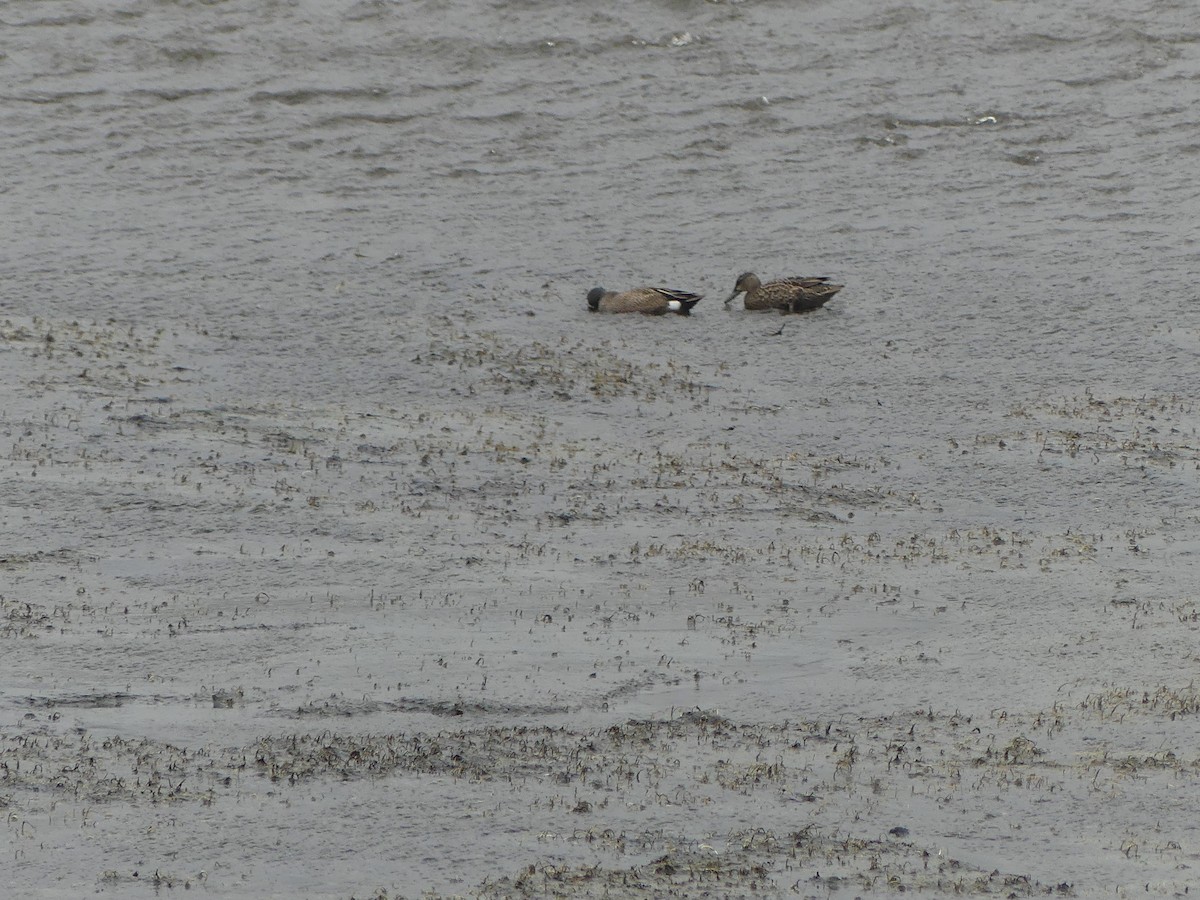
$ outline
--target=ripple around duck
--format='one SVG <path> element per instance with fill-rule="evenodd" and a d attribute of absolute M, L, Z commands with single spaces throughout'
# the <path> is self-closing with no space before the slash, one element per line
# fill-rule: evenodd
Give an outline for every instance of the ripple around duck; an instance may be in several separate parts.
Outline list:
<path fill-rule="evenodd" d="M 40 105 L 49 105 L 61 103 L 69 104 L 81 99 L 88 99 L 96 97 L 106 97 L 109 93 L 108 89 L 96 88 L 92 89 L 71 90 L 50 92 L 32 92 L 24 94 L 8 95 L 4 97 L 5 102 L 13 102 Z"/>
<path fill-rule="evenodd" d="M 201 88 L 138 88 L 127 92 L 126 96 L 134 100 L 161 101 L 172 103 L 197 97 L 204 97 L 228 92 L 223 89 L 203 87 Z"/>
<path fill-rule="evenodd" d="M 53 17 L 45 17 L 33 18 L 22 21 L 18 20 L 9 20 L 5 23 L 8 27 L 38 29 L 44 28 L 48 29 L 61 28 L 68 29 L 72 27 L 86 27 L 97 21 L 95 16 L 84 13 L 77 13 Z"/>
<path fill-rule="evenodd" d="M 377 87 L 350 88 L 322 89 L 313 88 L 278 91 L 257 91 L 249 97 L 249 102 L 256 103 L 274 102 L 289 106 L 329 101 L 344 103 L 360 100 L 384 102 L 389 100 L 389 90 Z"/>
<path fill-rule="evenodd" d="M 223 54 L 220 50 L 206 45 L 185 45 L 172 47 L 161 47 L 157 50 L 166 60 L 175 65 L 196 64 L 204 64 L 221 58 Z"/>

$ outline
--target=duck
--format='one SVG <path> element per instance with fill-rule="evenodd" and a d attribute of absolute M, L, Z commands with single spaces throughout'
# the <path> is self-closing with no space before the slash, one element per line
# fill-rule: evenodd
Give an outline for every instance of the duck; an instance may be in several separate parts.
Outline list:
<path fill-rule="evenodd" d="M 602 287 L 594 287 L 587 295 L 588 306 L 591 311 L 610 313 L 641 313 L 653 315 L 661 315 L 672 312 L 685 316 L 690 315 L 691 309 L 702 299 L 701 295 L 671 289 L 655 287 L 643 287 L 620 292 L 607 291 Z"/>
<path fill-rule="evenodd" d="M 744 305 L 747 310 L 770 310 L 777 309 L 785 312 L 802 313 L 820 308 L 842 289 L 843 285 L 831 283 L 828 277 L 790 277 L 763 284 L 755 273 L 745 272 L 738 277 L 733 292 L 725 302 L 726 309 L 740 292 L 745 294 Z"/>

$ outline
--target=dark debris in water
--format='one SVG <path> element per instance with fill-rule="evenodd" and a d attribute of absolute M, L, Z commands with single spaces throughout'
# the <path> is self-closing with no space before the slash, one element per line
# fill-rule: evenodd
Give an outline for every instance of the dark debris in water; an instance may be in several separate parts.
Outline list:
<path fill-rule="evenodd" d="M 692 897 L 821 896 L 844 890 L 858 897 L 913 893 L 937 896 L 1020 897 L 1073 894 L 1067 884 L 1052 889 L 1025 876 L 978 869 L 955 859 L 931 858 L 930 854 L 899 842 L 841 837 L 808 828 L 783 834 L 761 829 L 734 832 L 724 837 L 722 850 L 696 843 L 674 848 L 645 864 L 630 867 L 531 865 L 518 874 L 487 882 L 474 896 L 485 898 L 621 897 L 626 898 Z"/>
<path fill-rule="evenodd" d="M 545 852 L 524 863 L 506 860 L 471 893 L 477 897 L 746 896 L 850 890 L 863 897 L 897 893 L 1012 897 L 1072 894 L 1064 880 L 989 869 L 946 855 L 935 820 L 889 827 L 867 811 L 877 805 L 888 773 L 902 771 L 915 796 L 955 803 L 975 793 L 1078 803 L 1133 776 L 1193 777 L 1196 764 L 1170 755 L 1080 759 L 1051 749 L 1053 735 L 1095 715 L 1097 703 L 1089 699 L 1072 710 L 1061 706 L 1031 719 L 998 711 L 986 721 L 919 710 L 907 714 L 854 721 L 743 722 L 725 713 L 695 708 L 666 719 L 642 719 L 584 731 L 561 727 L 482 726 L 440 731 L 375 733 L 326 730 L 256 737 L 242 746 L 188 748 L 155 741 L 29 730 L 0 736 L 0 797 L 17 818 L 34 816 L 47 802 L 85 802 L 98 817 L 108 803 L 225 806 L 269 790 L 283 799 L 305 797 L 345 782 L 383 783 L 396 777 L 441 778 L 465 785 L 499 786 L 512 803 L 534 808 Z M 716 802 L 742 807 L 751 817 L 795 822 L 790 828 L 767 824 L 709 836 L 633 827 L 622 811 L 649 803 L 666 812 L 703 809 Z M 585 849 L 597 861 L 586 865 L 562 861 L 554 850 Z M 825 819 L 826 809 L 861 810 L 852 819 Z M 169 876 L 174 882 L 198 879 L 194 874 Z M 1033 812 L 1023 798 L 1016 816 Z M 133 877 L 113 870 L 109 881 Z"/>

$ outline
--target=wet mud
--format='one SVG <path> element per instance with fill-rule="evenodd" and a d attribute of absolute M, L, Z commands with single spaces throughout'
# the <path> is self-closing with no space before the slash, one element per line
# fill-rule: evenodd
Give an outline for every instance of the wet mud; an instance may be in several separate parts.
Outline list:
<path fill-rule="evenodd" d="M 963 404 L 954 427 L 909 430 L 872 444 L 861 410 L 913 403 L 906 385 L 924 363 L 890 337 L 873 344 L 897 366 L 862 402 L 837 366 L 821 366 L 822 338 L 852 326 L 871 345 L 874 325 L 849 311 L 786 319 L 793 340 L 825 373 L 800 400 L 763 348 L 781 319 L 725 312 L 679 320 L 599 321 L 582 310 L 529 317 L 526 297 L 492 319 L 465 312 L 395 332 L 399 359 L 377 385 L 353 394 L 224 397 L 226 370 L 211 363 L 229 339 L 198 327 L 159 328 L 10 317 L 2 323 L 5 375 L 24 389 L 4 418 L 5 523 L 19 534 L 0 558 L 5 725 L 0 732 L 0 803 L 6 825 L 9 888 L 23 895 L 137 894 L 191 889 L 216 896 L 886 896 L 1089 896 L 1101 891 L 1177 894 L 1188 888 L 1195 859 L 1190 793 L 1200 772 L 1196 748 L 1194 513 L 1170 504 L 1196 472 L 1194 410 L 1179 396 L 1015 393 L 1001 410 Z M 657 352 L 665 336 L 702 323 L 732 349 L 708 367 Z M 838 395 L 851 410 L 821 422 Z M 347 350 L 361 336 L 331 334 Z"/>

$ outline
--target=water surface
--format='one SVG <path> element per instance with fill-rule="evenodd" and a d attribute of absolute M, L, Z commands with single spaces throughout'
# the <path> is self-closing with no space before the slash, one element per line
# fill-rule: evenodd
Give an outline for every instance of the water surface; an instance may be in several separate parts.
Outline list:
<path fill-rule="evenodd" d="M 10 893 L 60 897 L 190 886 L 215 896 L 518 892 L 695 889 L 687 873 L 707 873 L 730 893 L 792 891 L 952 890 L 1179 891 L 1196 842 L 1184 795 L 1195 774 L 1196 488 L 1196 92 L 1200 35 L 1188 4 L 659 3 L 85 3 L 16 1 L 5 6 L 0 119 L 3 502 L 0 508 L 0 804 L 6 811 Z M 763 275 L 826 274 L 847 286 L 828 308 L 803 318 L 752 314 L 720 305 L 743 270 Z M 582 299 L 593 285 L 660 284 L 707 295 L 691 318 L 593 317 Z"/>

